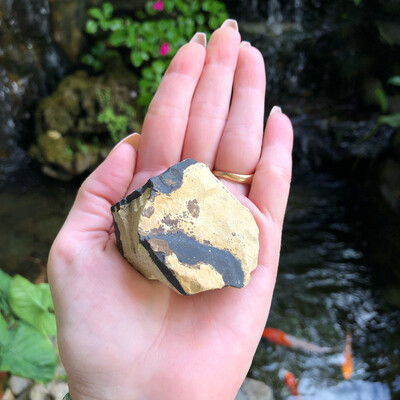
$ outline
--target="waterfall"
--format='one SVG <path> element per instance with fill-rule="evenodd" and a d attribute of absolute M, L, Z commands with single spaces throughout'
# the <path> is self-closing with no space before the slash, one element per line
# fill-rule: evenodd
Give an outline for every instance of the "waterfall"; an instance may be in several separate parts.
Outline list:
<path fill-rule="evenodd" d="M 279 0 L 270 0 L 268 4 L 268 21 L 267 19 L 268 24 L 271 24 L 282 23 L 283 19 L 283 17 L 282 8 Z"/>

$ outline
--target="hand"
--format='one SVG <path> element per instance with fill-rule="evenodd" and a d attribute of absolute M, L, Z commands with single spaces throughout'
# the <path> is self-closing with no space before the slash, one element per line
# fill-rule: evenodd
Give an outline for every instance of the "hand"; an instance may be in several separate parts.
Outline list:
<path fill-rule="evenodd" d="M 56 311 L 60 354 L 67 372 L 72 399 L 193 399 L 233 400 L 248 371 L 268 316 L 278 265 L 282 226 L 290 184 L 291 168 L 292 129 L 288 117 L 278 112 L 269 116 L 263 141 L 263 124 L 265 85 L 265 70 L 262 56 L 256 48 L 240 43 L 240 36 L 233 21 L 229 21 L 214 32 L 206 49 L 201 43 L 201 35 L 182 47 L 173 59 L 151 104 L 144 122 L 138 153 L 127 141 L 116 146 L 105 160 L 84 182 L 68 217 L 52 247 L 49 259 L 49 278 Z M 223 181 L 232 193 L 252 212 L 260 231 L 259 267 L 252 273 L 251 282 L 243 289 L 226 288 L 190 296 L 181 296 L 159 282 L 147 280 L 125 261 L 117 249 L 109 207 L 153 177 L 184 158 L 192 158 L 207 164 L 210 168 L 242 174 L 255 173 L 252 186 Z"/>

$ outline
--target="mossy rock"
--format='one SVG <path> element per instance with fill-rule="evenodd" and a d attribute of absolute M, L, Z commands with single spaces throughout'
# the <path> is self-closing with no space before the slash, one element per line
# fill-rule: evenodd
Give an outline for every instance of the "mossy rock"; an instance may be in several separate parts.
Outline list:
<path fill-rule="evenodd" d="M 78 71 L 63 80 L 52 95 L 40 101 L 35 114 L 35 128 L 36 142 L 30 149 L 31 156 L 43 165 L 43 172 L 54 177 L 62 179 L 69 179 L 95 167 L 105 156 L 115 143 L 116 137 L 111 137 L 107 125 L 98 121 L 103 105 L 100 99 L 101 93 L 108 92 L 111 106 L 121 104 L 130 111 L 126 134 L 141 130 L 141 115 L 135 100 L 137 84 L 137 78 L 131 71 L 118 69 L 95 77 L 90 77 L 86 71 Z"/>

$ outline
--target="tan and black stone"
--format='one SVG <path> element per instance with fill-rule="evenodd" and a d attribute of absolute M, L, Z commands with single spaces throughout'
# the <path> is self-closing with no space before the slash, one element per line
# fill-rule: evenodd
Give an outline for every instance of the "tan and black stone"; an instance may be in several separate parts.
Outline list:
<path fill-rule="evenodd" d="M 239 202 L 220 180 L 216 178 L 205 164 L 188 159 L 173 166 L 161 174 L 150 179 L 144 186 L 130 194 L 111 208 L 118 247 L 124 258 L 143 275 L 149 279 L 161 281 L 179 293 L 186 295 L 229 286 L 240 288 L 246 285 L 250 279 L 250 274 L 257 266 L 259 245 L 257 225 L 250 211 Z"/>

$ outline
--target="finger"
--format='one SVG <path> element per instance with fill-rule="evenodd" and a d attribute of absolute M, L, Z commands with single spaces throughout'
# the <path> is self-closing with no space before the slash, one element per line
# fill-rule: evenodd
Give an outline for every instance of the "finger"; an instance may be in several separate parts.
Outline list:
<path fill-rule="evenodd" d="M 221 27 L 212 34 L 207 49 L 204 68 L 193 98 L 182 155 L 182 159 L 191 158 L 205 163 L 211 168 L 213 167 L 218 146 L 228 115 L 234 76 L 239 51 L 240 39 L 236 21 L 227 19 Z"/>
<path fill-rule="evenodd" d="M 109 236 L 109 232 L 112 226 L 112 219 L 110 207 L 125 196 L 135 170 L 136 152 L 135 148 L 128 143 L 122 142 L 113 149 L 106 159 L 84 182 L 78 192 L 77 197 L 63 228 L 68 230 L 70 235 L 74 240 L 81 241 L 87 238 L 91 238 L 95 237 L 104 240 L 108 240 Z"/>
<path fill-rule="evenodd" d="M 138 154 L 137 171 L 140 173 L 144 171 L 165 169 L 180 161 L 191 101 L 204 64 L 205 54 L 205 47 L 198 42 L 194 41 L 182 46 L 171 62 L 151 103 L 144 121 Z"/>
<path fill-rule="evenodd" d="M 232 102 L 228 118 L 223 135 L 220 142 L 215 163 L 215 169 L 230 172 L 242 174 L 253 174 L 260 156 L 263 130 L 264 101 L 265 93 L 265 70 L 263 57 L 257 49 L 248 45 L 243 45 L 240 49 L 237 67 L 235 75 Z"/>
<path fill-rule="evenodd" d="M 279 112 L 270 115 L 267 122 L 261 158 L 257 166 L 251 187 L 249 197 L 253 202 L 261 211 L 265 215 L 271 218 L 278 226 L 282 225 L 288 197 L 291 179 L 292 163 L 292 159 L 291 155 L 293 143 L 293 131 L 291 123 L 287 116 Z"/>

